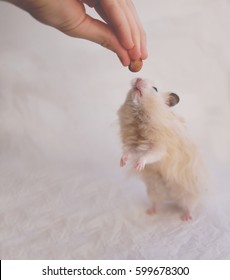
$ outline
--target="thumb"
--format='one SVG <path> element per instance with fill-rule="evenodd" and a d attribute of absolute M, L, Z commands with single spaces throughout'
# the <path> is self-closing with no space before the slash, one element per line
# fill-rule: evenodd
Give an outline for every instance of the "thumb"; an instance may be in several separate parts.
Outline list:
<path fill-rule="evenodd" d="M 128 66 L 130 63 L 130 59 L 127 51 L 119 42 L 117 38 L 113 32 L 108 25 L 96 19 L 92 18 L 88 15 L 86 14 L 82 19 L 81 21 L 76 24 L 73 28 L 66 30 L 60 30 L 62 31 L 68 35 L 75 37 L 84 39 L 89 40 L 98 44 L 116 53 L 119 58 L 121 62 L 124 66 Z"/>

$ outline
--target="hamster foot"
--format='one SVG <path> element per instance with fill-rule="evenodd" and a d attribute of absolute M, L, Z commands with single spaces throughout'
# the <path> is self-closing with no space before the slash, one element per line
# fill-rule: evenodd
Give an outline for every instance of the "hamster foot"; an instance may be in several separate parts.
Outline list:
<path fill-rule="evenodd" d="M 153 215 L 157 214 L 156 208 L 154 207 L 150 207 L 152 208 L 147 209 L 146 213 L 149 215 Z"/>
<path fill-rule="evenodd" d="M 192 220 L 192 215 L 191 217 L 190 213 L 185 213 L 181 216 L 181 220 L 184 221 L 189 222 L 187 221 Z"/>

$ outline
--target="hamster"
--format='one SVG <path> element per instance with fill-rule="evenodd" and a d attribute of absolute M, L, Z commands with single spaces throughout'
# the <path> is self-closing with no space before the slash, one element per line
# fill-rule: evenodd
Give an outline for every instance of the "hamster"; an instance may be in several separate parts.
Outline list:
<path fill-rule="evenodd" d="M 171 107 L 177 104 L 180 100 L 177 94 L 169 92 L 163 93 L 159 93 L 153 83 L 144 79 L 138 78 L 132 81 L 132 87 L 128 93 L 125 101 L 118 111 L 121 139 L 123 146 L 123 153 L 120 162 L 121 167 L 125 166 L 129 159 L 134 169 L 140 176 L 146 185 L 148 196 L 152 204 L 151 208 L 147 210 L 147 214 L 156 214 L 160 203 L 170 200 L 174 201 L 182 211 L 181 218 L 184 222 L 192 219 L 192 211 L 198 200 L 200 192 L 199 172 L 200 168 L 200 158 L 197 147 L 191 140 L 187 131 L 185 121 L 174 113 Z"/>

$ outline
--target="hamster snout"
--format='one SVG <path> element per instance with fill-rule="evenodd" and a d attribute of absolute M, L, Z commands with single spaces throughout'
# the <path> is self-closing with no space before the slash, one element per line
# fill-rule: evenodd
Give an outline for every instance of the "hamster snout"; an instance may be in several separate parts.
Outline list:
<path fill-rule="evenodd" d="M 137 78 L 135 81 L 135 87 L 138 87 L 136 88 L 141 87 L 142 81 L 144 81 L 140 78 Z"/>
<path fill-rule="evenodd" d="M 132 79 L 131 85 L 132 83 L 132 88 L 135 89 L 139 90 L 141 93 L 144 89 L 148 89 L 152 88 L 151 84 L 152 84 L 150 81 L 142 79 L 142 78 L 139 77 L 137 78 L 133 80 Z"/>

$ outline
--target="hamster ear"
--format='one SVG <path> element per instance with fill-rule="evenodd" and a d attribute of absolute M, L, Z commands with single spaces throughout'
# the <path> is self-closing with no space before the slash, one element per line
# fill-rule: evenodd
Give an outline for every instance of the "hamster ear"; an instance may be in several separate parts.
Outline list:
<path fill-rule="evenodd" d="M 170 107 L 172 107 L 179 103 L 180 99 L 178 95 L 174 93 L 170 93 L 167 99 L 167 105 Z"/>

